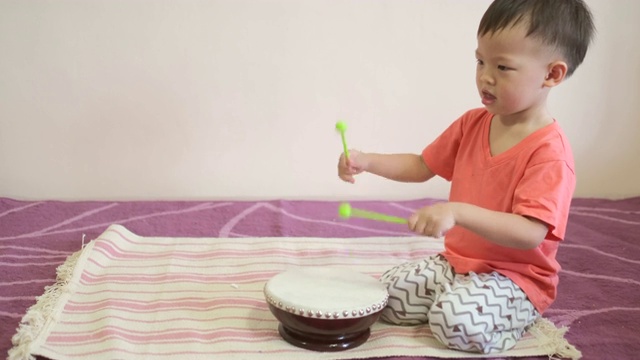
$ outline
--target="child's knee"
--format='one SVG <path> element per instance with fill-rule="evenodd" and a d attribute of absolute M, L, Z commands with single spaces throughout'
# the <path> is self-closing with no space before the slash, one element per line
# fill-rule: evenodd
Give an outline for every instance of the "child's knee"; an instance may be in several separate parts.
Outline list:
<path fill-rule="evenodd" d="M 471 352 L 488 353 L 499 352 L 507 349 L 515 345 L 515 341 L 510 341 L 494 330 L 494 324 L 488 319 L 478 316 L 473 310 L 468 308 L 468 304 L 463 304 L 460 298 L 454 295 L 450 296 L 444 294 L 437 299 L 428 314 L 430 326 L 433 336 L 446 346 L 453 349 Z"/>
<path fill-rule="evenodd" d="M 486 324 L 476 323 L 468 312 L 457 313 L 447 306 L 438 307 L 439 303 L 434 305 L 429 313 L 429 322 L 432 333 L 436 339 L 448 347 L 459 350 L 484 352 L 483 350 L 490 339 L 487 338 Z"/>
<path fill-rule="evenodd" d="M 415 278 L 414 270 L 417 265 L 410 263 L 406 263 L 395 267 L 384 273 L 380 280 L 387 288 L 389 296 L 387 305 L 382 312 L 381 319 L 386 322 L 397 325 L 413 325 L 427 323 L 427 314 L 434 298 L 425 293 L 424 284 L 419 279 Z"/>
<path fill-rule="evenodd" d="M 426 323 L 428 319 L 427 316 L 431 303 L 426 299 L 416 295 L 413 289 L 408 289 L 401 286 L 394 286 L 391 284 L 388 289 L 389 295 L 387 306 L 383 310 L 381 316 L 381 320 L 395 325 L 414 325 Z"/>

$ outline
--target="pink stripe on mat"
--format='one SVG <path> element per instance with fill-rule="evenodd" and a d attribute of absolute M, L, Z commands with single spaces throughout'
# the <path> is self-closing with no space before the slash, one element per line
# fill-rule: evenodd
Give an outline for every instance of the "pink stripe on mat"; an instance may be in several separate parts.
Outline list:
<path fill-rule="evenodd" d="M 205 323 L 227 321 L 235 321 L 239 320 L 248 321 L 273 322 L 277 322 L 276 318 L 270 319 L 265 319 L 262 317 L 240 316 L 219 316 L 211 319 L 201 318 L 194 319 L 193 317 L 168 317 L 162 320 L 150 319 L 136 319 L 134 320 L 130 317 L 112 315 L 110 316 L 96 317 L 90 320 L 84 321 L 70 321 L 60 320 L 60 323 L 66 325 L 86 325 L 94 323 L 103 322 L 107 320 L 111 321 L 118 320 L 119 322 L 134 321 L 138 323 L 152 324 L 156 324 L 176 322 L 182 322 L 189 321 L 187 322 Z"/>
<path fill-rule="evenodd" d="M 133 311 L 150 312 L 180 310 L 201 311 L 210 310 L 218 308 L 241 307 L 253 307 L 257 309 L 267 309 L 265 302 L 257 299 L 246 299 L 236 297 L 232 299 L 218 299 L 210 300 L 199 298 L 181 298 L 173 299 L 169 301 L 165 300 L 143 301 L 107 299 L 95 302 L 79 303 L 72 301 L 67 302 L 64 310 L 64 314 L 87 313 L 93 313 L 104 309 L 115 308 L 124 311 Z"/>
<path fill-rule="evenodd" d="M 171 251 L 157 252 L 149 251 L 145 252 L 135 251 L 127 251 L 115 245 L 110 241 L 100 240 L 95 243 L 94 247 L 114 259 L 123 260 L 131 260 L 174 259 L 178 259 L 194 261 L 208 261 L 213 259 L 228 258 L 234 258 L 246 256 L 260 257 L 271 256 L 296 258 L 305 257 L 318 257 L 341 256 L 333 249 L 300 250 L 284 249 L 260 249 L 258 250 L 246 249 L 233 250 L 229 249 L 221 249 L 214 252 L 190 251 Z M 354 250 L 349 251 L 349 256 L 369 256 L 373 257 L 380 256 L 399 255 L 403 253 L 396 251 L 384 252 L 380 251 L 364 250 Z M 415 251 L 411 253 L 417 256 L 433 253 L 426 251 Z"/>
<path fill-rule="evenodd" d="M 114 282 L 132 283 L 141 285 L 157 283 L 170 283 L 186 281 L 187 282 L 202 282 L 209 283 L 222 281 L 226 283 L 236 281 L 254 281 L 268 279 L 275 275 L 278 271 L 269 271 L 267 272 L 252 272 L 236 274 L 216 275 L 203 275 L 195 273 L 167 274 L 161 274 L 147 275 L 131 273 L 116 275 L 102 275 L 85 272 L 82 276 L 83 284 L 92 285 L 97 283 Z"/>
<path fill-rule="evenodd" d="M 203 331 L 199 331 L 190 329 L 176 328 L 170 330 L 158 331 L 148 330 L 136 332 L 126 328 L 111 325 L 102 327 L 101 329 L 90 333 L 80 332 L 57 332 L 53 333 L 49 336 L 47 341 L 51 343 L 79 345 L 89 345 L 99 343 L 112 338 L 118 338 L 130 343 L 144 344 L 145 343 L 184 343 L 188 344 L 192 341 L 204 341 L 212 343 L 226 341 L 225 339 L 235 338 L 239 341 L 247 340 L 252 341 L 268 338 L 274 339 L 275 335 L 275 331 L 271 329 L 266 330 L 254 329 L 230 328 L 221 327 L 215 330 Z"/>
<path fill-rule="evenodd" d="M 172 267 L 190 269 L 202 269 L 225 268 L 242 268 L 248 266 L 265 266 L 281 268 L 286 267 L 296 266 L 300 265 L 300 261 L 294 261 L 298 259 L 294 257 L 286 261 L 269 261 L 249 262 L 242 264 L 226 264 L 222 265 L 210 262 L 200 265 L 188 265 L 194 263 L 188 262 L 180 264 L 176 262 L 169 262 L 157 264 L 140 264 L 140 262 L 131 262 L 131 264 L 125 265 L 121 263 L 117 265 L 119 269 L 161 268 L 165 269 Z M 321 265 L 328 266 L 341 266 L 348 267 L 353 265 L 354 257 L 349 254 L 345 256 L 338 254 L 334 258 L 339 257 L 340 261 L 335 260 L 330 262 L 324 257 L 317 259 L 322 261 Z M 368 259 L 361 259 L 362 261 L 366 260 L 368 265 L 383 268 L 389 265 L 387 262 L 373 262 Z M 92 259 L 88 259 L 94 266 L 101 269 L 105 269 L 108 265 L 103 265 Z M 308 266 L 313 264 L 311 260 L 316 259 L 309 259 Z"/>

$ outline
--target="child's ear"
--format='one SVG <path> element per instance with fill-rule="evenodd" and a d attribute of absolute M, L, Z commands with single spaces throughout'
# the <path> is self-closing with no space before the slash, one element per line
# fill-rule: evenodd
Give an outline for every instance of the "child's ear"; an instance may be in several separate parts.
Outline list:
<path fill-rule="evenodd" d="M 556 61 L 548 65 L 548 72 L 545 78 L 544 86 L 548 87 L 552 87 L 556 86 L 562 82 L 565 78 L 567 73 L 568 68 L 567 64 L 563 61 Z"/>

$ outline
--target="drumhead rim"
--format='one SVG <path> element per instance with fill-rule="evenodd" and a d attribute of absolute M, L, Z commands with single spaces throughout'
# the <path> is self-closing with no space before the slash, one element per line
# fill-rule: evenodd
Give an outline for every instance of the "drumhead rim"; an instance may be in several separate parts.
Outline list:
<path fill-rule="evenodd" d="M 350 319 L 362 318 L 376 313 L 380 311 L 387 305 L 389 297 L 386 286 L 371 276 L 367 275 L 348 269 L 333 267 L 300 267 L 287 270 L 277 274 L 266 283 L 264 287 L 264 294 L 267 302 L 271 305 L 283 311 L 300 316 L 310 318 L 331 320 Z M 344 278 L 344 276 L 353 276 L 358 278 L 362 281 L 366 281 L 366 285 L 375 287 L 369 290 L 374 293 L 379 292 L 370 302 L 363 301 L 358 304 L 353 304 L 341 306 L 298 304 L 294 303 L 291 299 L 285 299 L 275 293 L 269 286 L 275 281 L 282 281 L 283 277 L 287 278 L 304 276 L 305 274 L 322 276 L 330 274 Z M 347 275 L 337 275 L 344 272 Z"/>

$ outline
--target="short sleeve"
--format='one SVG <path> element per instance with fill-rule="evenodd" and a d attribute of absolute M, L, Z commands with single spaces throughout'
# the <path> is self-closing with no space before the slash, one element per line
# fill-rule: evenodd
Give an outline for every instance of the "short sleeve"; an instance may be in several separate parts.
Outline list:
<path fill-rule="evenodd" d="M 483 124 L 493 116 L 487 112 L 485 108 L 476 108 L 466 112 L 455 121 L 439 136 L 423 150 L 422 155 L 423 160 L 429 169 L 439 176 L 449 181 L 452 180 L 455 168 L 456 160 L 458 157 L 461 146 L 465 136 L 472 141 L 477 141 L 480 137 L 475 140 L 476 132 L 481 132 Z"/>
<path fill-rule="evenodd" d="M 547 224 L 549 228 L 548 239 L 563 240 L 565 235 L 572 196 L 575 188 L 576 177 L 573 169 L 566 161 L 558 160 L 553 160 L 537 164 L 527 169 L 517 186 L 514 196 L 513 213 L 535 218 Z"/>
<path fill-rule="evenodd" d="M 441 134 L 423 150 L 422 154 L 423 160 L 429 169 L 439 176 L 449 181 L 452 179 L 455 165 L 455 161 L 462 136 L 462 121 L 459 119 L 454 122 Z"/>

